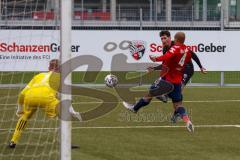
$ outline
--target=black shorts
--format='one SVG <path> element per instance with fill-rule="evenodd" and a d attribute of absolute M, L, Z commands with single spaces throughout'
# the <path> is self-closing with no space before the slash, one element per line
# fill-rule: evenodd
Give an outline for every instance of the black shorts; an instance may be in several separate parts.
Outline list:
<path fill-rule="evenodd" d="M 186 85 L 189 81 L 193 75 L 194 73 L 194 68 L 192 67 L 185 67 L 182 81 L 182 84 Z"/>

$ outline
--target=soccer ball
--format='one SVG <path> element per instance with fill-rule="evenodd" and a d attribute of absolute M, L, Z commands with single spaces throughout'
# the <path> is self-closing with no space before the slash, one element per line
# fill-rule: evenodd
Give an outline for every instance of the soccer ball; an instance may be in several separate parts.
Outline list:
<path fill-rule="evenodd" d="M 115 75 L 111 74 L 107 75 L 105 78 L 105 82 L 106 86 L 111 87 L 111 88 L 116 86 L 118 83 L 118 79 Z"/>

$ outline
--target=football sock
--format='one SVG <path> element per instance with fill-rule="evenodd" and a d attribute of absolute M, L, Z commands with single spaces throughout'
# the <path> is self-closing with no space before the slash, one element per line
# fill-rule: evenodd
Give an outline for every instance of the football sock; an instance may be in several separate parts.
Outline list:
<path fill-rule="evenodd" d="M 11 140 L 12 142 L 17 143 L 21 135 L 23 130 L 25 129 L 27 122 L 27 121 L 23 115 L 18 121 L 14 132 L 13 136 Z"/>
<path fill-rule="evenodd" d="M 185 123 L 189 122 L 190 120 L 188 116 L 189 115 L 184 115 L 182 118 Z"/>
<path fill-rule="evenodd" d="M 150 102 L 150 100 L 146 100 L 142 98 L 135 104 L 133 109 L 136 111 L 137 111 L 141 108 L 149 104 Z"/>
<path fill-rule="evenodd" d="M 182 106 L 180 107 L 178 107 L 175 112 L 179 113 L 184 122 L 186 123 L 191 120 L 189 118 L 184 107 Z"/>

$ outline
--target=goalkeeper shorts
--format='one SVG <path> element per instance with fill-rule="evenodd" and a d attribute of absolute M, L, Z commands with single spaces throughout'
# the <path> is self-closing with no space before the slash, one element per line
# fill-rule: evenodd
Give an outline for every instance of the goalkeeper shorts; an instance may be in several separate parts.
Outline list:
<path fill-rule="evenodd" d="M 24 98 L 24 112 L 28 112 L 32 110 L 37 110 L 35 109 L 40 108 L 44 110 L 48 117 L 52 118 L 57 116 L 57 108 L 59 101 L 56 97 L 52 96 L 47 96 L 49 97 L 43 96 L 36 96 L 28 94 L 26 94 Z"/>

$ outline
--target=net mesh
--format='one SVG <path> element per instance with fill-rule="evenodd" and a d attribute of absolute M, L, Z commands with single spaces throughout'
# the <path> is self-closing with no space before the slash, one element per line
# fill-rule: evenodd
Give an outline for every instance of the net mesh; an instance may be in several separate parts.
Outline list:
<path fill-rule="evenodd" d="M 20 141 L 16 149 L 9 149 L 8 144 L 12 135 L 18 119 L 15 114 L 16 110 L 18 94 L 22 89 L 39 71 L 35 72 L 25 71 L 30 70 L 28 66 L 29 60 L 18 58 L 16 56 L 17 51 L 11 54 L 1 51 L 0 54 L 0 130 L 0 159 L 6 160 L 13 159 L 59 159 L 58 123 L 57 119 L 49 119 L 42 110 L 38 110 L 30 120 L 26 129 L 23 133 Z M 166 22 L 165 7 L 165 1 L 161 1 L 163 8 L 160 8 L 155 11 L 155 6 L 150 13 L 148 7 L 142 7 L 142 19 L 144 23 L 140 24 L 140 8 L 133 8 L 127 9 L 122 6 L 118 5 L 116 12 L 116 21 L 111 21 L 109 5 L 106 6 L 106 11 L 102 13 L 99 9 L 90 8 L 91 4 L 86 4 L 82 5 L 80 1 L 75 0 L 74 6 L 73 23 L 73 29 L 100 30 L 110 30 L 114 29 L 129 30 L 138 30 L 141 28 L 147 30 L 220 30 L 220 15 L 218 9 L 208 9 L 206 17 L 207 21 L 202 23 L 203 17 L 202 11 L 194 12 L 192 8 L 183 10 L 178 8 L 173 8 L 172 22 Z M 58 30 L 58 22 L 54 0 L 1 0 L 1 28 L 6 30 L 1 30 L 0 43 L 13 44 L 14 40 L 19 44 L 36 44 L 34 43 L 44 44 L 52 42 L 59 44 Z M 118 78 L 120 84 L 151 84 L 159 75 L 158 71 L 146 76 L 146 72 L 139 71 L 127 73 L 123 72 L 114 73 Z M 199 72 L 195 72 L 191 82 L 194 83 L 202 83 L 202 85 L 209 83 L 220 83 L 221 76 L 221 72 L 210 72 L 206 75 L 202 76 Z M 102 72 L 98 74 L 97 78 L 93 83 L 91 76 L 84 77 L 85 72 L 73 72 L 73 83 L 87 83 L 92 82 L 92 85 L 99 84 L 103 85 L 103 78 L 110 72 Z M 224 72 L 225 83 L 234 84 L 240 84 L 240 71 L 234 72 Z M 34 63 L 33 67 L 37 68 L 42 66 L 46 60 L 35 59 L 30 61 Z M 78 109 L 88 110 L 93 99 L 85 102 L 87 107 L 78 107 Z M 74 106 L 80 105 L 80 98 L 76 96 Z M 17 55 L 29 56 L 29 53 L 20 52 Z M 12 30 L 17 28 L 19 32 Z M 48 28 L 52 30 L 41 30 Z M 178 21 L 183 21 L 183 23 L 178 23 Z M 38 56 L 43 56 L 43 54 L 38 54 Z M 49 57 L 52 59 L 57 57 Z M 80 126 L 78 122 L 76 126 Z M 81 96 L 81 101 L 84 100 Z M 90 77 L 90 80 L 86 79 Z"/>
<path fill-rule="evenodd" d="M 32 48 L 27 50 L 27 45 L 48 45 L 52 42 L 59 44 L 59 31 L 53 29 L 48 31 L 47 33 L 42 30 L 32 30 L 39 21 L 48 23 L 47 22 L 53 19 L 53 12 L 51 11 L 51 7 L 46 7 L 46 0 L 1 0 L 1 24 L 7 28 L 0 30 L 1 34 L 0 41 L 1 45 L 0 61 L 1 65 L 0 80 L 0 160 L 21 159 L 59 159 L 58 121 L 57 118 L 49 118 L 42 109 L 38 109 L 31 119 L 27 123 L 27 127 L 23 132 L 19 141 L 15 149 L 10 149 L 8 145 L 12 137 L 18 118 L 16 115 L 17 99 L 20 92 L 33 77 L 40 72 L 47 71 L 47 67 L 46 65 L 51 59 L 59 58 L 59 54 L 49 54 L 45 52 L 35 52 Z M 29 25 L 28 30 L 18 26 L 18 21 L 24 21 L 33 25 Z M 18 30 L 9 29 L 7 26 L 18 27 Z M 22 52 L 20 45 L 24 45 L 26 48 Z M 14 46 L 14 42 L 18 47 Z M 32 68 L 35 72 L 31 72 Z"/>

